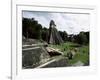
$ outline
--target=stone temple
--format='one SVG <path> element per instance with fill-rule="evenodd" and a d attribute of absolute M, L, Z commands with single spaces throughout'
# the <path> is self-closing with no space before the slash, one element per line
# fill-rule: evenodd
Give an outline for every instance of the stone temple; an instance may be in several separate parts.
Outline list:
<path fill-rule="evenodd" d="M 62 38 L 59 33 L 57 29 L 56 28 L 55 22 L 52 20 L 50 22 L 49 30 L 48 43 L 51 44 L 59 44 L 63 42 Z"/>

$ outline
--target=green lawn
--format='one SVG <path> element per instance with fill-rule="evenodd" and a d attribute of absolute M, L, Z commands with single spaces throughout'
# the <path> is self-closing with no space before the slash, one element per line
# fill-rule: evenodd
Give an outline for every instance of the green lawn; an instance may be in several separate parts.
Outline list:
<path fill-rule="evenodd" d="M 58 49 L 64 53 L 64 56 L 66 56 L 69 51 L 72 51 L 77 48 L 77 51 L 76 51 L 74 56 L 73 59 L 69 60 L 69 64 L 71 65 L 77 62 L 77 61 L 81 61 L 82 62 L 86 65 L 90 64 L 89 63 L 89 45 L 80 45 L 76 43 L 68 42 L 64 43 L 63 43 L 59 45 L 52 45 L 50 44 L 49 46 L 54 48 L 57 49 Z"/>

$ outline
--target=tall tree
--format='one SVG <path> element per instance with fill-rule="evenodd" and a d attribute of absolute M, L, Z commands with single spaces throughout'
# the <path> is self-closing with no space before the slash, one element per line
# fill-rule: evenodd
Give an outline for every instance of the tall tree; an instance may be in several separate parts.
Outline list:
<path fill-rule="evenodd" d="M 32 19 L 28 18 L 23 18 L 22 23 L 23 28 L 22 26 L 23 30 L 22 28 L 23 32 L 23 35 L 28 38 L 41 39 L 41 33 L 42 25 L 37 22 L 39 21 L 36 21 L 33 17 Z"/>

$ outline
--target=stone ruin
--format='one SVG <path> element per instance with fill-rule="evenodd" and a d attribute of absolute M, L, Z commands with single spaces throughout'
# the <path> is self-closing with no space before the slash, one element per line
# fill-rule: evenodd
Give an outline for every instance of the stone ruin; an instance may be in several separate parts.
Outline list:
<path fill-rule="evenodd" d="M 22 40 L 22 65 L 23 69 L 32 68 L 38 68 L 53 67 L 61 67 L 68 66 L 67 57 L 66 59 L 63 55 L 62 57 L 63 53 L 55 49 L 51 48 L 47 46 L 48 44 L 48 43 L 50 44 L 59 44 L 63 42 L 63 41 L 59 33 L 56 28 L 55 22 L 52 20 L 51 19 L 49 30 L 48 41 L 49 42 L 45 44 L 44 43 L 39 41 L 40 40 L 30 39 L 26 39 L 23 35 Z"/>
<path fill-rule="evenodd" d="M 63 42 L 62 38 L 59 33 L 57 29 L 56 28 L 55 22 L 52 20 L 50 22 L 49 30 L 48 43 L 51 44 L 59 44 Z"/>

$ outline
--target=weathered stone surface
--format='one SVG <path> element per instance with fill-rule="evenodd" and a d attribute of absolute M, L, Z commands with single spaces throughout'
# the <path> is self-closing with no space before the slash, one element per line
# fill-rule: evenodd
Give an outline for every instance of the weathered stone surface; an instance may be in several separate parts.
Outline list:
<path fill-rule="evenodd" d="M 68 66 L 68 59 L 64 57 L 60 56 L 60 58 L 58 57 L 57 59 L 57 57 L 54 59 L 50 61 L 48 61 L 48 62 L 37 67 L 38 68 L 50 68 L 55 67 L 53 68 L 58 67 L 64 67 Z"/>
<path fill-rule="evenodd" d="M 40 65 L 41 64 L 42 64 L 48 61 L 50 57 L 49 55 L 43 47 L 30 47 L 32 48 L 27 48 L 23 49 L 22 54 L 22 60 L 23 68 L 33 68 Z"/>

